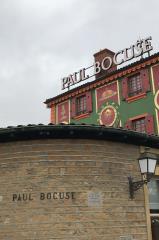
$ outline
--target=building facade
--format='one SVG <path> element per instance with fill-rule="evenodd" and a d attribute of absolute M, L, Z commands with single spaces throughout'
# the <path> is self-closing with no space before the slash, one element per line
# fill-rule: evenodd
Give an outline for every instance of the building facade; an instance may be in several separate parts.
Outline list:
<path fill-rule="evenodd" d="M 55 124 L 62 123 L 80 123 L 102 125 L 113 127 L 120 127 L 145 133 L 150 134 L 159 134 L 159 53 L 143 58 L 123 68 L 117 69 L 117 66 L 113 65 L 107 70 L 103 70 L 95 75 L 95 80 L 86 83 L 52 98 L 46 100 L 45 103 L 50 110 L 50 122 Z M 102 62 L 102 59 L 109 59 L 110 57 L 114 58 L 115 53 L 107 49 L 105 49 L 93 55 L 96 62 Z"/>
<path fill-rule="evenodd" d="M 94 55 L 96 72 L 94 80 L 45 101 L 46 105 L 51 111 L 51 123 L 47 125 L 34 125 L 0 128 L 0 240 L 51 240 L 55 239 L 64 240 L 159 240 L 159 124 L 159 53 L 140 60 L 121 69 L 117 69 L 117 62 L 128 61 L 127 49 L 117 53 L 104 49 Z M 157 166 L 151 179 L 147 184 L 139 166 L 138 158 L 145 153 L 156 156 Z M 82 69 L 77 73 L 63 79 L 62 89 L 64 89 L 87 79 L 86 69 Z M 142 53 L 148 52 L 152 49 L 148 38 L 129 48 L 135 57 Z M 132 198 L 132 189 L 130 185 L 130 178 L 134 183 L 139 182 Z M 124 53 L 124 59 L 118 59 L 117 55 Z"/>
<path fill-rule="evenodd" d="M 159 139 L 158 137 L 121 129 L 109 128 L 102 126 L 84 125 L 60 125 L 34 126 L 29 125 L 3 129 L 0 129 L 0 205 L 1 212 L 0 217 L 0 239 L 7 240 L 49 240 L 53 239 L 70 240 L 95 240 L 99 239 L 104 240 L 159 240 L 159 173 L 158 164 L 154 176 L 149 185 L 149 192 L 146 185 L 135 193 L 134 199 L 130 199 L 128 176 L 132 176 L 136 180 L 142 180 L 137 159 L 141 153 L 145 152 L 146 150 L 159 156 Z"/>

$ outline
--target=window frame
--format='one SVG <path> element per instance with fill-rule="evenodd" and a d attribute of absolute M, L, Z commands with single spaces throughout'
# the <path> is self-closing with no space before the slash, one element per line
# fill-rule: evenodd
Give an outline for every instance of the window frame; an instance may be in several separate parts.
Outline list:
<path fill-rule="evenodd" d="M 132 120 L 132 129 L 135 131 L 142 133 L 146 133 L 146 116 L 142 117 Z"/>
<path fill-rule="evenodd" d="M 151 135 L 155 133 L 154 118 L 154 116 L 148 113 L 143 113 L 145 114 L 138 115 L 132 118 L 127 119 L 127 121 L 126 121 L 124 126 L 126 129 L 136 131 L 133 128 L 132 122 L 135 120 L 138 120 L 142 118 L 145 118 L 145 125 L 146 129 L 145 133 Z"/>
<path fill-rule="evenodd" d="M 79 116 L 86 113 L 87 111 L 87 101 L 86 94 L 82 94 L 84 95 L 77 96 L 75 102 L 76 100 L 75 105 L 75 112 L 76 116 Z"/>
<path fill-rule="evenodd" d="M 88 91 L 84 92 L 73 97 L 71 101 L 71 118 L 76 120 L 77 119 L 89 117 L 89 116 L 92 112 L 93 108 L 92 97 L 92 93 L 91 91 Z M 85 97 L 85 109 L 82 111 L 77 111 L 77 103 L 78 99 L 83 98 L 81 97 Z"/>
<path fill-rule="evenodd" d="M 154 237 L 159 236 L 156 234 L 156 230 L 158 234 L 159 226 L 159 208 L 155 209 L 152 210 L 150 207 L 150 194 L 148 189 L 149 204 L 149 213 L 151 225 L 151 231 L 153 239 L 157 239 Z M 155 175 L 153 178 L 153 180 L 157 179 L 155 180 L 159 181 L 159 175 Z M 159 166 L 156 167 L 159 168 Z M 155 222 L 156 220 L 156 224 Z"/>
<path fill-rule="evenodd" d="M 150 208 L 150 212 L 151 216 L 157 216 L 155 215 L 159 216 L 159 207 L 157 208 L 153 208 L 155 209 Z M 159 183 L 159 176 L 155 175 L 154 175 L 152 179 L 152 181 L 158 181 L 158 185 Z M 149 207 L 150 205 L 150 192 L 149 194 Z M 159 167 L 158 165 L 157 168 Z M 159 194 L 159 192 L 157 193 Z M 149 187 L 148 188 L 149 190 Z M 158 195 L 158 196 L 159 196 L 159 195 Z"/>
<path fill-rule="evenodd" d="M 128 97 L 133 97 L 138 95 L 142 93 L 143 91 L 143 82 L 141 78 L 141 74 L 139 73 L 137 73 L 133 75 L 128 77 Z"/>
<path fill-rule="evenodd" d="M 135 73 L 130 74 L 121 80 L 122 94 L 122 99 L 123 101 L 127 101 L 129 103 L 145 97 L 146 97 L 147 93 L 147 92 L 151 91 L 150 82 L 151 81 L 150 76 L 149 70 L 148 68 L 144 68 L 139 71 L 133 72 Z M 141 85 L 142 89 L 138 92 L 135 93 L 137 94 L 132 94 L 134 96 L 130 96 L 131 94 L 129 95 L 129 79 L 134 77 L 140 75 L 141 83 Z"/>

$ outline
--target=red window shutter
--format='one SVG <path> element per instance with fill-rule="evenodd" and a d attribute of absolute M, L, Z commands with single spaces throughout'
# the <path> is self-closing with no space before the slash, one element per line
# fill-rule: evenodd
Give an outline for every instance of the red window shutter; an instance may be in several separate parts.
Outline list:
<path fill-rule="evenodd" d="M 124 78 L 122 81 L 122 94 L 124 101 L 128 96 L 128 78 Z"/>
<path fill-rule="evenodd" d="M 71 107 L 71 118 L 75 117 L 76 113 L 76 98 L 74 98 L 76 97 L 72 98 Z"/>
<path fill-rule="evenodd" d="M 90 91 L 86 93 L 86 98 L 87 108 L 87 112 L 92 112 L 92 98 L 91 91 Z"/>
<path fill-rule="evenodd" d="M 128 130 L 132 129 L 132 121 L 131 120 L 127 120 L 127 122 L 125 124 L 125 128 Z"/>
<path fill-rule="evenodd" d="M 144 69 L 140 71 L 141 78 L 143 86 L 143 92 L 147 92 L 150 91 L 150 85 L 149 76 L 148 69 Z"/>
<path fill-rule="evenodd" d="M 51 117 L 50 115 L 51 119 L 51 123 L 55 124 L 56 120 L 55 109 L 56 111 L 55 105 L 54 105 L 52 106 L 51 107 Z"/>
<path fill-rule="evenodd" d="M 153 72 L 154 82 L 156 90 L 158 90 L 159 88 L 159 65 L 157 65 L 153 67 Z"/>
<path fill-rule="evenodd" d="M 145 119 L 146 129 L 146 133 L 152 135 L 150 134 L 154 134 L 154 123 L 153 116 L 151 115 L 147 115 Z"/>

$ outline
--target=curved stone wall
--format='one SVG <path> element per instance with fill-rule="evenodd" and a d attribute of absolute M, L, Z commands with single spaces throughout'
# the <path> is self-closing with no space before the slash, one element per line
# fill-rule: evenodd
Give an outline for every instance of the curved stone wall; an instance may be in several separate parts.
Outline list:
<path fill-rule="evenodd" d="M 147 232 L 144 196 L 142 189 L 135 194 L 135 199 L 130 201 L 129 197 L 127 176 L 132 175 L 140 180 L 141 177 L 137 162 L 139 154 L 139 146 L 124 143 L 114 142 L 104 140 L 70 139 L 45 139 L 41 140 L 23 141 L 0 143 L 0 239 L 5 240 L 51 240 L 55 239 L 66 240 L 124 240 L 128 239 L 143 240 L 147 240 Z"/>

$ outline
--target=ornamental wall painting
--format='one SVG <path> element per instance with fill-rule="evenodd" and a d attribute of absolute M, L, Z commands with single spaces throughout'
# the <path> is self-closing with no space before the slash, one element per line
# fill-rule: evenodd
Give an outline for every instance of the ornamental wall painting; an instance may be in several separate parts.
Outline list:
<path fill-rule="evenodd" d="M 56 113 L 57 118 L 56 119 L 56 123 L 64 123 L 68 124 L 70 121 L 70 110 L 69 101 L 65 101 L 65 102 L 58 104 L 56 108 L 56 111 L 57 115 Z"/>
<path fill-rule="evenodd" d="M 96 101 L 97 119 L 97 123 L 101 125 L 104 125 L 109 127 L 113 126 L 114 127 L 119 127 L 120 125 L 119 103 L 118 88 L 117 81 L 113 83 L 108 85 L 100 88 L 96 89 Z"/>
<path fill-rule="evenodd" d="M 119 103 L 118 100 L 119 102 L 118 90 L 118 86 L 117 82 L 115 82 L 106 86 L 101 87 L 96 89 L 96 110 L 98 113 L 99 108 L 105 103 L 109 100 L 113 101 L 114 102 Z"/>
<path fill-rule="evenodd" d="M 98 124 L 107 126 L 108 127 L 119 127 L 120 125 L 120 121 L 119 106 L 118 104 L 112 101 L 108 101 L 107 103 L 103 104 L 101 108 L 99 109 L 98 114 L 98 120 L 97 118 Z"/>
<path fill-rule="evenodd" d="M 153 68 L 152 66 L 153 77 L 152 75 L 153 88 L 154 98 L 154 102 L 156 110 L 156 115 L 157 125 L 158 135 L 159 133 L 159 63 L 157 66 L 156 64 Z"/>

